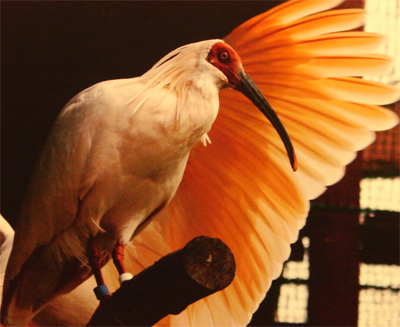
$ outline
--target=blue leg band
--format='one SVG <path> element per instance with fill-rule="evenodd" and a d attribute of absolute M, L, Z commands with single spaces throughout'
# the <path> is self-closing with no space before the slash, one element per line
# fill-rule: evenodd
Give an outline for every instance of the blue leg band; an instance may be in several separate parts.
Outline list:
<path fill-rule="evenodd" d="M 98 300 L 100 300 L 105 296 L 109 294 L 111 294 L 110 293 L 106 285 L 104 284 L 100 284 L 102 285 L 99 285 L 95 288 L 93 290 Z"/>

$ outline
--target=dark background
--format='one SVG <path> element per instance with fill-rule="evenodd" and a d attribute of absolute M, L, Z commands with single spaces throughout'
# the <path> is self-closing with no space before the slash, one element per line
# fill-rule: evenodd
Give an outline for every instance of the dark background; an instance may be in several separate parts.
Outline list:
<path fill-rule="evenodd" d="M 57 115 L 68 100 L 83 89 L 103 80 L 132 77 L 143 74 L 160 58 L 175 48 L 188 43 L 215 38 L 222 38 L 244 21 L 278 4 L 283 1 L 244 2 L 220 1 L 183 2 L 133 1 L 120 2 L 64 1 L 23 2 L 15 1 L 1 1 L 1 214 L 13 224 L 33 168 L 49 130 Z"/>

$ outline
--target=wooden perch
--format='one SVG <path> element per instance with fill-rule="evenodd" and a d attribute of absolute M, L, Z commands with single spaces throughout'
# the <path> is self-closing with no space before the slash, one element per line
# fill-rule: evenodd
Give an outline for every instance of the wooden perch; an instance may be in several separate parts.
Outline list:
<path fill-rule="evenodd" d="M 123 283 L 121 287 L 110 297 L 102 302 L 95 312 L 87 326 L 151 326 L 169 314 L 178 314 L 190 304 L 200 299 L 223 289 L 231 283 L 235 274 L 235 265 L 234 258 L 229 248 L 219 239 L 201 236 L 192 240 L 182 249 L 163 257 L 152 266 L 143 271 L 132 279 Z"/>

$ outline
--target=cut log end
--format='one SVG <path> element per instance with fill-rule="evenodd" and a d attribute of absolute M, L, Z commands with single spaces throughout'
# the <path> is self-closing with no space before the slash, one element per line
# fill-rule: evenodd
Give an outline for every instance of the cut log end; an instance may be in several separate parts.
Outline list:
<path fill-rule="evenodd" d="M 226 287 L 233 280 L 235 273 L 235 263 L 233 255 L 229 248 L 219 239 L 201 236 L 194 239 L 187 244 L 184 249 L 183 259 L 186 272 L 190 278 L 191 278 L 200 285 L 214 291 L 219 291 Z"/>
<path fill-rule="evenodd" d="M 230 249 L 219 239 L 200 236 L 189 242 L 184 248 L 164 257 L 128 281 L 124 282 L 120 289 L 100 305 L 87 326 L 151 326 L 169 314 L 177 314 L 196 301 L 223 289 L 231 283 L 235 274 L 235 261 Z"/>

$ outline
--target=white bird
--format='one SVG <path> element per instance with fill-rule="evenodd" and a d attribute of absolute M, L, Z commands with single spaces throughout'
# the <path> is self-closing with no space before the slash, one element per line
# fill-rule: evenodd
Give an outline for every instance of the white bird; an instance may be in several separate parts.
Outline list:
<path fill-rule="evenodd" d="M 355 152 L 373 142 L 374 131 L 390 128 L 397 124 L 397 118 L 392 112 L 377 106 L 399 100 L 399 92 L 393 87 L 352 77 L 378 73 L 390 63 L 390 57 L 368 53 L 382 39 L 378 34 L 359 32 L 342 32 L 361 26 L 364 12 L 356 9 L 319 12 L 336 6 L 341 1 L 290 1 L 244 23 L 223 40 L 209 40 L 184 46 L 168 54 L 141 77 L 103 82 L 84 90 L 68 102 L 58 117 L 44 147 L 24 201 L 6 274 L 2 320 L 6 324 L 24 325 L 46 304 L 57 295 L 69 292 L 91 275 L 87 251 L 88 243 L 93 241 L 102 254 L 104 263 L 117 242 L 128 243 L 131 239 L 135 248 L 127 248 L 131 272 L 137 272 L 161 256 L 183 245 L 196 235 L 218 236 L 233 250 L 237 264 L 237 274 L 233 283 L 225 290 L 195 303 L 180 315 L 162 320 L 161 325 L 246 325 L 265 294 L 272 280 L 278 276 L 308 212 L 310 200 L 323 192 L 326 186 L 338 181 L 344 175 L 344 166 L 354 159 Z M 235 88 L 252 100 L 262 113 L 255 111 L 244 97 L 228 90 L 218 95 L 220 90 L 228 87 Z M 281 118 L 290 135 L 298 158 L 298 171 L 293 174 L 297 161 L 288 135 L 263 94 Z M 243 65 L 259 86 L 260 91 L 245 72 Z M 200 142 L 206 145 L 210 138 L 213 142 L 209 147 L 195 146 Z M 116 274 L 106 267 L 105 275 Z"/>

